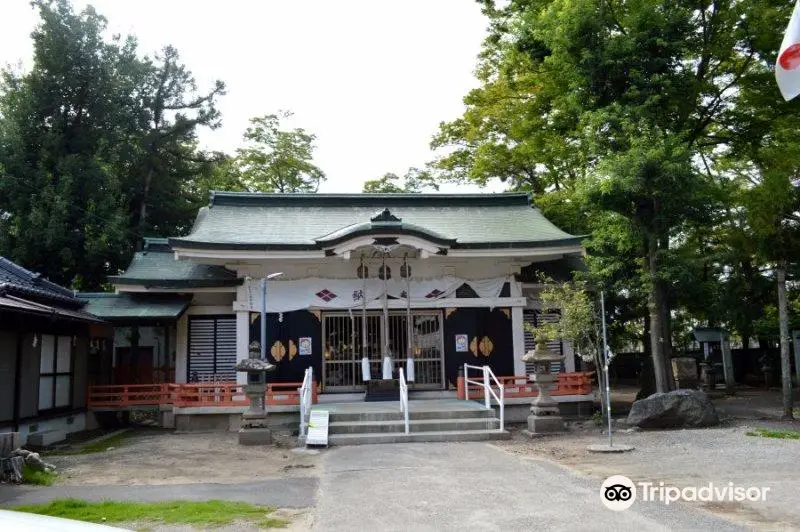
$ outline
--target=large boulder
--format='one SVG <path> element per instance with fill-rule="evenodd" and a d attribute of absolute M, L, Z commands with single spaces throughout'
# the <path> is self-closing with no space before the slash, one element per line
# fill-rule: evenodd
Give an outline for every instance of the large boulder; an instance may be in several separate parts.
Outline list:
<path fill-rule="evenodd" d="M 681 389 L 664 393 L 656 393 L 646 398 L 634 402 L 627 419 L 627 424 L 645 428 L 672 428 L 713 426 L 719 423 L 719 419 L 713 405 L 707 395 L 699 390 Z"/>

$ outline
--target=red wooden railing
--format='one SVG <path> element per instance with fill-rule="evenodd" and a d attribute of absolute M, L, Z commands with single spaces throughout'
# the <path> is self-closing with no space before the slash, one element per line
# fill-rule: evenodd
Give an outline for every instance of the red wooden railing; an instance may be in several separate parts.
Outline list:
<path fill-rule="evenodd" d="M 589 372 L 572 372 L 570 373 L 559 373 L 558 378 L 550 395 L 554 396 L 573 395 L 586 395 L 592 392 L 592 379 L 595 373 Z M 536 387 L 527 376 L 498 376 L 497 379 L 503 384 L 505 399 L 521 397 L 534 397 L 538 395 Z M 469 385 L 469 399 L 483 398 L 483 386 Z M 457 384 L 457 395 L 460 400 L 465 398 L 463 377 L 459 377 Z"/>
<path fill-rule="evenodd" d="M 177 384 L 169 385 L 175 387 L 174 406 L 181 407 L 208 407 L 239 406 L 246 406 L 250 403 L 244 392 L 244 385 L 228 382 L 227 383 L 181 384 Z"/>
<path fill-rule="evenodd" d="M 172 405 L 179 407 L 247 406 L 249 402 L 245 395 L 243 385 L 232 382 L 220 383 L 196 383 L 184 384 L 170 383 L 166 384 L 94 385 L 88 387 L 87 396 L 87 408 L 100 408 L 104 407 L 121 408 L 137 406 L 149 406 Z M 273 383 L 266 386 L 265 397 L 267 406 L 282 405 L 299 405 L 299 395 L 297 390 L 302 383 Z M 312 402 L 317 403 L 317 388 L 315 383 L 313 389 Z"/>
<path fill-rule="evenodd" d="M 125 385 L 94 385 L 88 387 L 87 406 L 92 407 L 120 407 L 125 406 L 148 405 L 171 404 L 173 400 L 169 391 L 170 384 L 129 384 Z"/>
<path fill-rule="evenodd" d="M 92 408 L 173 405 L 177 407 L 204 407 L 247 406 L 249 403 L 244 393 L 243 385 L 232 382 L 222 383 L 158 384 L 98 385 L 89 386 L 87 394 L 87 407 Z M 576 372 L 574 373 L 560 373 L 551 395 L 586 395 L 592 392 L 593 372 Z M 298 389 L 302 383 L 269 383 L 265 390 L 265 401 L 267 406 L 290 405 L 299 405 L 299 396 Z M 526 397 L 534 397 L 538 395 L 534 384 L 530 382 L 526 376 L 504 376 L 497 379 L 504 384 L 505 398 Z M 469 394 L 470 398 L 478 399 L 483 397 L 483 390 L 481 386 L 470 385 Z M 458 378 L 458 399 L 465 399 L 463 378 Z M 312 403 L 318 403 L 318 393 L 315 381 L 312 387 Z"/>
<path fill-rule="evenodd" d="M 267 385 L 266 398 L 266 403 L 268 406 L 287 405 L 299 405 L 299 389 L 302 385 L 302 382 L 292 382 L 290 383 L 271 383 Z M 318 395 L 317 385 L 316 381 L 312 381 L 312 403 L 317 403 Z"/>

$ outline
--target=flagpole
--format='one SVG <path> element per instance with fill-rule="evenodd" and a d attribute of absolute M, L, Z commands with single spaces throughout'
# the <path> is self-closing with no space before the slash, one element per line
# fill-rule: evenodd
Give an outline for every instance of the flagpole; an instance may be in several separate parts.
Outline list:
<path fill-rule="evenodd" d="M 602 335 L 604 371 L 606 408 L 608 427 L 608 435 L 609 447 L 613 446 L 612 433 L 611 407 L 610 396 L 609 367 L 609 356 L 607 342 L 605 309 L 604 300 L 604 290 L 600 292 L 601 311 Z"/>
<path fill-rule="evenodd" d="M 383 304 L 383 323 L 384 327 L 383 334 L 383 346 L 382 375 L 383 379 L 391 379 L 391 360 L 389 356 L 389 331 L 388 308 L 388 283 L 385 256 L 382 263 L 383 273 L 383 296 L 382 300 Z M 390 361 L 387 363 L 387 358 Z"/>
<path fill-rule="evenodd" d="M 411 312 L 411 293 L 410 288 L 411 274 L 411 270 L 404 258 L 404 265 L 406 269 L 405 273 L 406 277 L 407 320 L 407 350 L 406 373 L 407 380 L 415 381 L 413 354 L 412 350 L 413 344 L 412 338 L 413 334 L 413 328 Z"/>
<path fill-rule="evenodd" d="M 362 316 L 361 337 L 362 347 L 361 345 L 362 357 L 361 363 L 362 369 L 362 381 L 366 382 L 371 380 L 371 371 L 370 362 L 367 353 L 367 322 L 366 309 L 367 285 L 368 269 L 364 265 L 362 255 L 361 264 L 359 270 L 362 281 Z"/>

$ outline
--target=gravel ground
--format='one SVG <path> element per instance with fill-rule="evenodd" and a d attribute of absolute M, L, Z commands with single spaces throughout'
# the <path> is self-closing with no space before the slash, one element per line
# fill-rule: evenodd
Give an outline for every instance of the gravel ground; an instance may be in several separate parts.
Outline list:
<path fill-rule="evenodd" d="M 752 437 L 744 433 L 756 427 L 764 427 L 800 430 L 800 424 L 774 421 L 750 421 L 730 420 L 720 428 L 665 431 L 616 432 L 614 442 L 635 446 L 634 452 L 619 454 L 595 454 L 587 452 L 586 445 L 606 442 L 607 438 L 598 428 L 586 423 L 563 435 L 530 440 L 517 431 L 513 440 L 496 444 L 509 452 L 525 456 L 548 459 L 588 475 L 602 479 L 615 474 L 622 474 L 637 482 L 662 482 L 679 487 L 702 486 L 711 482 L 722 487 L 730 482 L 743 486 L 770 487 L 767 500 L 763 502 L 687 503 L 753 528 L 768 530 L 800 529 L 800 507 L 799 503 L 800 479 L 796 474 L 800 465 L 800 441 Z"/>
<path fill-rule="evenodd" d="M 286 441 L 283 445 L 245 447 L 238 445 L 236 433 L 175 433 L 167 431 L 142 430 L 135 433 L 118 447 L 103 452 L 83 455 L 51 455 L 46 458 L 56 466 L 59 473 L 58 485 L 86 486 L 113 485 L 151 485 L 207 483 L 234 484 L 277 478 L 314 476 L 318 455 L 292 452 Z"/>

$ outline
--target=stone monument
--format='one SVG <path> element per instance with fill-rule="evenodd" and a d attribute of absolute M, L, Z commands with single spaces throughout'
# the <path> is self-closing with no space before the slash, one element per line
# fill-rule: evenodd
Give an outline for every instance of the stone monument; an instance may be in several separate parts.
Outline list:
<path fill-rule="evenodd" d="M 697 363 L 694 357 L 676 357 L 671 359 L 676 388 L 681 389 L 693 389 L 698 387 L 699 383 L 697 371 Z"/>
<path fill-rule="evenodd" d="M 260 343 L 254 340 L 249 347 L 249 358 L 238 362 L 235 367 L 236 372 L 246 372 L 248 376 L 247 383 L 244 388 L 246 395 L 250 401 L 250 405 L 247 411 L 242 414 L 242 421 L 238 436 L 239 445 L 262 445 L 271 443 L 271 432 L 267 425 L 267 414 L 264 407 L 266 372 L 273 371 L 276 367 L 267 361 L 260 358 Z"/>
<path fill-rule="evenodd" d="M 527 419 L 528 428 L 524 433 L 529 436 L 535 436 L 554 433 L 563 432 L 565 428 L 563 419 L 560 415 L 558 404 L 549 394 L 557 377 L 551 373 L 552 363 L 562 361 L 563 357 L 552 352 L 547 346 L 543 339 L 537 339 L 536 348 L 523 356 L 522 360 L 526 363 L 533 364 L 534 370 L 530 377 L 531 381 L 537 386 L 538 396 L 534 398 L 531 404 L 530 413 Z"/>

